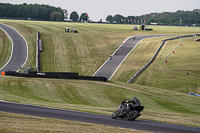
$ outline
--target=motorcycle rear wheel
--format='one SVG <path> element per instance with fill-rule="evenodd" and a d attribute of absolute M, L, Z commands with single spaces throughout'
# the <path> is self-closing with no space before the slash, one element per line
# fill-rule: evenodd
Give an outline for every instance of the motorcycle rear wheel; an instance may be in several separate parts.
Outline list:
<path fill-rule="evenodd" d="M 136 119 L 139 115 L 139 112 L 136 110 L 134 110 L 130 112 L 127 116 L 128 120 L 132 121 Z"/>
<path fill-rule="evenodd" d="M 120 114 L 120 110 L 116 110 L 118 111 L 113 112 L 112 117 L 112 119 L 116 119 L 119 115 Z"/>

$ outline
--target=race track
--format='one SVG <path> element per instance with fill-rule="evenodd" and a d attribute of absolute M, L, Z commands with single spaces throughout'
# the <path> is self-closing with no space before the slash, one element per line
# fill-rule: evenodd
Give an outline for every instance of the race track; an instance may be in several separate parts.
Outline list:
<path fill-rule="evenodd" d="M 109 81 L 115 73 L 119 67 L 129 54 L 135 47 L 140 41 L 146 38 L 158 37 L 165 36 L 169 36 L 167 35 L 136 35 L 138 36 L 133 36 L 127 39 L 127 41 L 122 44 L 111 56 L 111 58 L 109 57 L 105 62 L 93 75 L 94 76 L 101 76 L 106 77 Z M 135 37 L 135 39 L 132 38 Z"/>
<path fill-rule="evenodd" d="M 143 120 L 138 119 L 134 121 L 129 121 L 126 119 L 112 119 L 111 116 L 94 114 L 81 112 L 71 111 L 67 110 L 50 108 L 38 106 L 28 105 L 13 103 L 2 101 L 0 101 L 0 111 L 15 113 L 35 116 L 52 118 L 68 120 L 75 121 L 80 121 L 84 122 L 100 124 L 117 127 L 126 128 L 156 132 L 160 132 L 165 133 L 165 132 L 176 133 L 200 133 L 200 128 L 186 126 L 156 122 L 149 121 Z M 93 76 L 104 76 L 110 79 L 120 65 L 132 49 L 136 46 L 138 42 L 144 38 L 153 37 L 157 37 L 161 35 L 141 35 L 136 37 L 135 41 L 131 36 L 117 51 L 117 55 L 113 55 L 112 59 L 108 59 L 102 66 Z M 12 70 L 17 71 L 18 67 L 15 68 L 14 66 L 18 66 L 23 64 L 26 62 L 28 54 L 26 41 L 24 39 L 20 34 L 13 29 L 5 25 L 0 24 L 0 26 L 10 37 L 13 43 L 13 50 L 12 55 L 9 61 L 0 71 Z"/>
<path fill-rule="evenodd" d="M 186 126 L 171 124 L 149 121 L 136 119 L 135 121 L 129 121 L 126 119 L 112 119 L 111 116 L 94 114 L 81 112 L 60 109 L 48 108 L 39 106 L 27 105 L 12 103 L 1 101 L 0 102 L 0 111 L 29 115 L 43 117 L 53 118 L 66 120 L 75 121 L 79 121 L 83 122 L 99 124 L 117 127 L 134 129 L 139 130 L 150 131 L 154 132 L 167 133 L 198 133 L 200 132 L 200 128 Z"/>
<path fill-rule="evenodd" d="M 18 71 L 20 67 L 20 66 L 24 66 L 25 63 L 28 57 L 28 48 L 27 44 L 25 40 L 17 31 L 10 27 L 6 25 L 0 23 L 0 28 L 4 30 L 5 34 L 6 32 L 7 34 L 10 38 L 12 42 L 12 51 L 9 61 L 1 68 L 0 69 L 0 73 L 3 72 L 10 70 L 11 71 Z"/>

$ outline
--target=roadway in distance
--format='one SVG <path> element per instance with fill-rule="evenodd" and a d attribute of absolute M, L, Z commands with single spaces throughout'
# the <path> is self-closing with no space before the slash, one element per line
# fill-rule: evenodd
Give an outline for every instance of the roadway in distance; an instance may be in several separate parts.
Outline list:
<path fill-rule="evenodd" d="M 119 67 L 129 54 L 135 47 L 140 41 L 146 38 L 158 37 L 165 36 L 170 36 L 168 35 L 136 35 L 138 36 L 134 36 L 130 37 L 123 43 L 122 44 L 105 62 L 93 75 L 94 76 L 99 76 L 106 77 L 109 81 L 115 73 Z M 135 39 L 132 38 L 136 37 L 135 38 Z"/>

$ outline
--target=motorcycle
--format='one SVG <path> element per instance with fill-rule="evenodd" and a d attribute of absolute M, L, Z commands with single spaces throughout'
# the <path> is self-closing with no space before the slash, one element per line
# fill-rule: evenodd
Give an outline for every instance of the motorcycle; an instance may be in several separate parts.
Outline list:
<path fill-rule="evenodd" d="M 131 104 L 127 104 L 127 103 L 125 104 L 120 104 L 118 108 L 118 111 L 117 109 L 114 113 L 113 111 L 112 118 L 114 119 L 119 118 L 117 117 L 122 118 L 127 117 L 128 120 L 132 121 L 134 120 L 141 115 L 140 113 L 144 108 L 145 107 L 140 105 L 136 106 L 132 106 Z"/>

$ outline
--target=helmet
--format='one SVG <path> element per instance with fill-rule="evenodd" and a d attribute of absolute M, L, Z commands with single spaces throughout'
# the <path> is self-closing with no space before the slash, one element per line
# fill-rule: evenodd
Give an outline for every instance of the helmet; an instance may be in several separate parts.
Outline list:
<path fill-rule="evenodd" d="M 133 97 L 132 100 L 136 100 L 137 98 L 138 97 Z"/>

